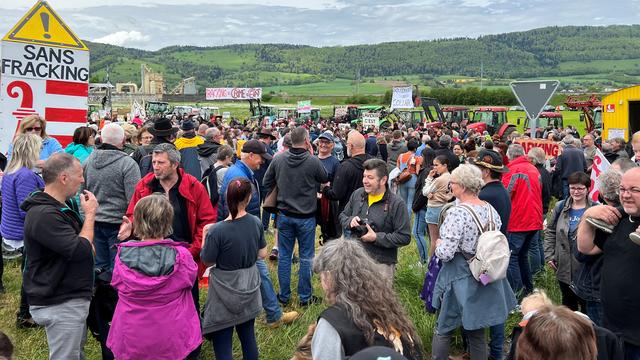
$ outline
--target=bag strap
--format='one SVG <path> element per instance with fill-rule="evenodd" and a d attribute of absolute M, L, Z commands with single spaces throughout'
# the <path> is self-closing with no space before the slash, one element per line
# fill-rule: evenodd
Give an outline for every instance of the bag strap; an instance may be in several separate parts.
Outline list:
<path fill-rule="evenodd" d="M 487 231 L 495 231 L 496 229 L 495 221 L 494 220 L 493 213 L 490 208 L 489 211 L 489 219 L 486 225 L 482 226 L 482 224 L 478 216 L 471 206 L 470 206 L 466 204 L 460 204 L 459 206 L 470 212 L 473 218 L 473 219 L 477 226 L 481 234 L 485 232 L 485 226 L 487 227 Z M 485 204 L 489 204 L 487 203 L 485 202 Z"/>

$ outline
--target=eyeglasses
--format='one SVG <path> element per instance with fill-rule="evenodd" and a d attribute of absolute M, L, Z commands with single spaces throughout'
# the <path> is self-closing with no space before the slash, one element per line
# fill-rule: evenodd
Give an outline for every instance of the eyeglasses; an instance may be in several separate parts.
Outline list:
<path fill-rule="evenodd" d="M 24 132 L 30 132 L 34 131 L 39 132 L 42 130 L 42 127 L 29 127 L 24 129 Z"/>
<path fill-rule="evenodd" d="M 586 191 L 587 188 L 585 187 L 569 187 L 570 192 L 571 191 L 578 192 Z"/>
<path fill-rule="evenodd" d="M 619 189 L 620 196 L 621 195 L 628 192 L 631 195 L 636 195 L 640 194 L 640 188 L 634 187 L 628 189 L 621 187 Z"/>

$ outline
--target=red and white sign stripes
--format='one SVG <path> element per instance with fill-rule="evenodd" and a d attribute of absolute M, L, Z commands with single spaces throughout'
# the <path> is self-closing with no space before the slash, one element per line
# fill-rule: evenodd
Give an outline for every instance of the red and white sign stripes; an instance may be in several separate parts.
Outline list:
<path fill-rule="evenodd" d="M 594 202 L 598 202 L 599 189 L 599 185 L 597 179 L 601 173 L 607 171 L 610 166 L 609 162 L 604 156 L 602 152 L 598 149 L 596 149 L 596 153 L 594 157 L 592 170 L 590 180 L 591 178 L 591 185 L 590 189 L 589 198 Z"/>
<path fill-rule="evenodd" d="M 45 91 L 47 98 L 52 99 L 51 103 L 56 104 L 56 107 L 44 107 L 44 118 L 47 119 L 47 132 L 61 143 L 63 147 L 72 141 L 72 135 L 76 128 L 85 125 L 87 121 L 87 108 L 86 104 L 88 93 L 88 83 L 71 82 L 51 80 L 46 80 Z"/>

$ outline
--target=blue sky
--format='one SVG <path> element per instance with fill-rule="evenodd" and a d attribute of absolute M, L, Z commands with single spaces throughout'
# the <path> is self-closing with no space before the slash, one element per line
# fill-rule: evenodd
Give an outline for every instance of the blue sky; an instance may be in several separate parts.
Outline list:
<path fill-rule="evenodd" d="M 220 0 L 150 0 L 133 2 L 121 0 L 67 0 L 52 0 L 48 2 L 82 39 L 151 50 L 173 45 L 217 46 L 238 43 L 287 43 L 317 46 L 349 45 L 411 40 L 425 40 L 456 37 L 475 37 L 483 35 L 526 30 L 547 26 L 632 24 L 640 22 L 640 0 L 624 0 L 608 2 L 588 0 L 577 2 L 573 0 L 419 0 L 408 1 L 388 0 L 323 0 L 319 1 L 299 0 L 270 0 L 267 6 L 263 0 L 224 1 Z M 36 1 L 14 0 L 0 3 L 0 33 L 5 34 Z"/>

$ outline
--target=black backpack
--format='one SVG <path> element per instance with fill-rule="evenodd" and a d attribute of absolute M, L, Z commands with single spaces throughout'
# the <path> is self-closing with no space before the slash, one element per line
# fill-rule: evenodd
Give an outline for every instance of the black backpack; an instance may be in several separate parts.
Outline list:
<path fill-rule="evenodd" d="M 217 183 L 217 171 L 225 166 L 221 165 L 215 167 L 212 164 L 203 174 L 202 178 L 201 183 L 206 189 L 209 195 L 212 206 L 215 208 L 219 200 L 219 191 Z"/>

